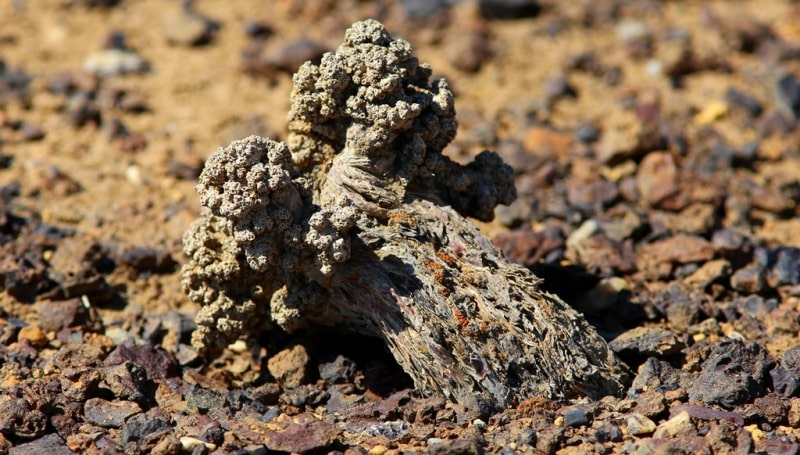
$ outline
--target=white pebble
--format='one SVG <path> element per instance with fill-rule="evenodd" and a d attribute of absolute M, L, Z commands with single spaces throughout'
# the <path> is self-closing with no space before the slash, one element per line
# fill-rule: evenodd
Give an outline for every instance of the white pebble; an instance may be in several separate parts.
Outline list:
<path fill-rule="evenodd" d="M 84 71 L 103 77 L 120 75 L 138 72 L 142 72 L 147 69 L 147 65 L 139 56 L 132 52 L 116 49 L 108 49 L 92 53 L 85 58 L 83 65 Z"/>

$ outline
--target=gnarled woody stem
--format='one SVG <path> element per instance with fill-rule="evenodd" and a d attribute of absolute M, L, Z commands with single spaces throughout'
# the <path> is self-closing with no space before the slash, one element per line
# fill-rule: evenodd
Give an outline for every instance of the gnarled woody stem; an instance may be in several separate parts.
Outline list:
<path fill-rule="evenodd" d="M 319 67 L 306 63 L 295 77 L 288 146 L 253 136 L 217 150 L 210 158 L 197 186 L 206 210 L 185 236 L 185 251 L 191 259 L 184 270 L 184 286 L 191 299 L 202 306 L 192 343 L 210 354 L 240 336 L 274 323 L 289 331 L 312 324 L 333 325 L 382 338 L 421 392 L 440 392 L 460 402 L 478 396 L 499 408 L 533 395 L 555 398 L 619 394 L 628 375 L 596 331 L 563 301 L 538 289 L 539 280 L 528 270 L 507 260 L 465 216 L 489 220 L 496 204 L 514 200 L 513 171 L 493 152 L 483 152 L 468 166 L 455 164 L 440 153 L 456 132 L 453 97 L 443 80 L 429 85 L 430 70 L 416 62 L 406 41 L 394 40 L 377 21 L 363 21 L 350 28 L 337 52 L 326 54 Z"/>

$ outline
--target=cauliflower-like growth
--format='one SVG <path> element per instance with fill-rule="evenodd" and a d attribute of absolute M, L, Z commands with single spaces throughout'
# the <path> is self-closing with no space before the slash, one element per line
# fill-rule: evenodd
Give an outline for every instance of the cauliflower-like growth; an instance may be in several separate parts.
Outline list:
<path fill-rule="evenodd" d="M 193 334 L 193 345 L 211 354 L 218 352 L 231 341 L 260 327 L 263 331 L 268 326 L 269 295 L 264 292 L 272 286 L 268 277 L 262 276 L 248 267 L 246 262 L 241 260 L 241 251 L 230 232 L 228 221 L 205 210 L 202 217 L 193 223 L 184 235 L 184 252 L 190 260 L 183 268 L 182 285 L 184 291 L 192 301 L 201 307 L 196 319 L 198 328 Z"/>
<path fill-rule="evenodd" d="M 294 329 L 307 311 L 319 312 L 324 305 L 325 297 L 311 297 L 320 290 L 304 292 L 307 297 L 292 296 L 288 299 L 280 298 L 290 289 L 303 288 L 306 274 L 322 281 L 331 274 L 334 266 L 350 258 L 350 232 L 359 217 L 346 195 L 339 195 L 329 207 L 321 208 L 312 204 L 303 177 L 292 178 L 293 166 L 286 144 L 252 136 L 219 149 L 211 155 L 200 177 L 197 187 L 201 203 L 206 209 L 199 220 L 193 224 L 184 236 L 184 251 L 190 259 L 183 272 L 183 286 L 190 299 L 201 306 L 197 318 L 198 330 L 194 333 L 193 344 L 203 351 L 213 352 L 258 326 L 270 323 L 270 301 L 282 302 L 287 299 L 291 304 L 279 303 L 280 313 L 271 315 L 285 330 Z"/>
<path fill-rule="evenodd" d="M 220 148 L 208 159 L 197 186 L 201 204 L 210 209 L 213 214 L 227 220 L 235 240 L 245 253 L 249 265 L 254 270 L 264 272 L 268 267 L 278 265 L 281 259 L 282 234 L 302 217 L 303 202 L 297 187 L 293 184 L 290 172 L 292 165 L 288 149 L 285 144 L 254 136 L 235 141 L 225 148 Z"/>
<path fill-rule="evenodd" d="M 422 392 L 438 392 L 458 401 L 481 399 L 500 408 L 535 394 L 560 399 L 585 394 L 599 396 L 624 391 L 625 372 L 603 340 L 582 317 L 562 301 L 538 290 L 539 280 L 527 269 L 511 263 L 465 216 L 491 220 L 495 205 L 514 200 L 513 171 L 493 152 L 483 152 L 464 167 L 441 154 L 456 132 L 454 97 L 444 80 L 429 82 L 431 70 L 416 60 L 407 41 L 392 38 L 380 23 L 370 19 L 351 26 L 337 51 L 326 54 L 318 66 L 306 62 L 295 76 L 287 145 L 252 136 L 213 152 L 196 186 L 205 210 L 183 239 L 189 262 L 184 269 L 184 290 L 200 307 L 193 345 L 208 355 L 241 336 L 275 324 L 289 332 L 308 325 L 333 325 L 382 338 Z"/>
<path fill-rule="evenodd" d="M 291 110 L 289 114 L 289 144 L 294 161 L 300 170 L 311 173 L 315 178 L 315 199 L 323 205 L 330 196 L 347 192 L 358 207 L 371 215 L 381 217 L 404 201 L 419 197 L 449 203 L 462 214 L 485 220 L 492 220 L 494 207 L 499 203 L 508 204 L 516 197 L 511 169 L 495 155 L 485 152 L 479 162 L 465 168 L 443 156 L 442 151 L 455 136 L 457 126 L 453 95 L 445 80 L 430 82 L 431 70 L 412 55 L 411 45 L 405 40 L 393 38 L 378 21 L 368 20 L 354 24 L 346 33 L 343 44 L 334 52 L 326 54 L 318 66 L 307 61 L 295 75 Z"/>
<path fill-rule="evenodd" d="M 350 238 L 344 234 L 348 232 L 355 226 L 358 214 L 348 199 L 341 194 L 334 201 L 331 207 L 320 210 L 309 217 L 308 222 L 308 230 L 305 235 L 305 243 L 316 252 L 315 258 L 317 267 L 322 275 L 329 276 L 332 272 L 333 264 L 345 262 L 350 256 Z"/>

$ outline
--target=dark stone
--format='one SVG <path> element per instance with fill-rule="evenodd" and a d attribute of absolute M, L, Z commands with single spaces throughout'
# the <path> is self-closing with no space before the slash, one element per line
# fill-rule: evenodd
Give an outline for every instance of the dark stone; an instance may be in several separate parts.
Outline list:
<path fill-rule="evenodd" d="M 694 436 L 692 437 L 669 439 L 658 439 L 654 438 L 650 439 L 644 444 L 648 453 L 655 455 L 688 454 L 704 454 L 711 455 L 707 440 L 700 436 Z"/>
<path fill-rule="evenodd" d="M 43 139 L 45 137 L 45 133 L 43 129 L 39 126 L 35 124 L 27 122 L 23 122 L 20 127 L 20 130 L 23 140 L 28 141 L 34 141 Z"/>
<path fill-rule="evenodd" d="M 766 287 L 766 270 L 759 264 L 753 263 L 738 270 L 731 275 L 730 282 L 732 288 L 744 294 L 758 294 Z"/>
<path fill-rule="evenodd" d="M 261 20 L 263 21 L 252 21 L 247 23 L 244 28 L 244 32 L 248 37 L 255 38 L 264 38 L 268 37 L 273 34 L 273 28 L 268 22 Z"/>
<path fill-rule="evenodd" d="M 321 390 L 313 385 L 300 385 L 300 386 L 286 390 L 280 395 L 280 399 L 283 403 L 294 406 L 299 407 L 306 405 L 315 406 L 320 404 L 327 400 L 330 396 L 327 391 Z"/>
<path fill-rule="evenodd" d="M 128 361 L 117 365 L 106 367 L 102 369 L 103 381 L 100 386 L 109 390 L 117 398 L 134 401 L 142 403 L 146 400 L 146 391 L 148 387 L 147 372 L 144 367 L 135 363 Z"/>
<path fill-rule="evenodd" d="M 729 409 L 741 404 L 749 402 L 755 398 L 764 394 L 767 381 L 767 372 L 774 361 L 763 347 L 756 342 L 743 342 L 739 340 L 729 340 L 719 345 L 702 364 L 700 373 L 688 389 L 689 398 L 693 401 L 701 401 L 706 404 L 718 405 Z"/>
<path fill-rule="evenodd" d="M 743 109 L 752 117 L 758 117 L 763 112 L 763 108 L 759 100 L 751 96 L 737 90 L 733 88 L 729 88 L 726 92 L 725 97 L 728 102 Z"/>
<path fill-rule="evenodd" d="M 266 383 L 257 387 L 248 390 L 250 396 L 261 403 L 266 406 L 271 406 L 277 404 L 280 393 L 280 386 L 272 381 L 271 383 Z"/>
<path fill-rule="evenodd" d="M 800 395 L 800 345 L 797 345 L 784 352 L 780 365 L 773 369 L 770 373 L 773 383 L 773 387 L 776 393 L 783 397 L 791 397 Z"/>
<path fill-rule="evenodd" d="M 637 356 L 641 358 L 656 357 L 665 357 L 678 352 L 685 346 L 674 333 L 668 330 L 659 328 L 638 327 L 627 331 L 620 335 L 609 343 L 610 348 L 622 356 Z"/>
<path fill-rule="evenodd" d="M 800 118 L 800 81 L 791 74 L 786 74 L 777 79 L 775 87 L 777 102 L 784 108 L 796 119 Z"/>
<path fill-rule="evenodd" d="M 648 390 L 637 394 L 634 398 L 637 403 L 633 410 L 633 412 L 643 415 L 649 418 L 655 418 L 662 415 L 666 410 L 666 402 L 663 394 L 657 390 Z"/>
<path fill-rule="evenodd" d="M 212 443 L 218 446 L 220 446 L 224 441 L 225 430 L 222 428 L 218 422 L 214 422 L 208 425 L 206 429 L 200 437 L 201 440 Z"/>
<path fill-rule="evenodd" d="M 355 378 L 357 367 L 353 361 L 339 354 L 336 358 L 330 361 L 324 361 L 319 364 L 319 372 L 320 378 L 329 383 L 352 383 Z"/>
<path fill-rule="evenodd" d="M 701 309 L 705 302 L 706 297 L 705 293 L 680 282 L 672 282 L 665 289 L 654 294 L 652 302 L 657 308 L 665 314 L 670 327 L 679 332 L 685 332 L 689 326 L 695 324 L 701 320 L 703 315 Z"/>
<path fill-rule="evenodd" d="M 525 428 L 516 436 L 516 442 L 518 446 L 527 445 L 531 446 L 535 446 L 537 437 L 535 431 L 529 428 Z"/>
<path fill-rule="evenodd" d="M 758 141 L 753 141 L 746 144 L 739 148 L 734 150 L 731 164 L 736 167 L 750 167 L 756 159 L 760 145 Z"/>
<path fill-rule="evenodd" d="M 443 0 L 400 0 L 400 4 L 404 10 L 408 19 L 429 19 L 448 9 L 449 5 L 447 1 Z"/>
<path fill-rule="evenodd" d="M 168 165 L 168 171 L 171 176 L 181 180 L 188 180 L 192 181 L 197 179 L 201 173 L 204 165 L 204 161 L 196 156 L 188 154 L 182 154 L 170 159 Z"/>
<path fill-rule="evenodd" d="M 476 439 L 457 439 L 455 440 L 446 440 L 438 444 L 433 444 L 428 447 L 428 455 L 482 455 L 484 452 Z"/>
<path fill-rule="evenodd" d="M 565 239 L 560 227 L 552 224 L 547 224 L 544 230 L 539 232 L 534 232 L 529 228 L 523 228 L 503 233 L 493 239 L 493 243 L 502 250 L 504 254 L 516 262 L 529 267 L 535 264 L 552 252 L 564 248 L 565 244 Z"/>
<path fill-rule="evenodd" d="M 57 301 L 40 301 L 36 306 L 40 326 L 45 331 L 53 331 L 57 332 L 66 328 L 82 326 L 86 325 L 89 317 L 89 313 L 87 308 L 83 304 L 79 298 Z"/>
<path fill-rule="evenodd" d="M 99 106 L 94 101 L 95 93 L 88 91 L 81 91 L 71 96 L 67 102 L 66 113 L 68 120 L 74 127 L 79 128 L 91 123 L 97 126 L 101 125 L 101 112 Z"/>
<path fill-rule="evenodd" d="M 115 401 L 111 402 L 100 398 L 92 398 L 87 400 L 84 406 L 84 416 L 87 421 L 98 426 L 118 428 L 122 426 L 127 418 L 142 411 L 137 403 L 129 401 Z"/>
<path fill-rule="evenodd" d="M 51 433 L 33 441 L 29 442 L 10 448 L 8 454 L 13 455 L 73 455 L 76 453 L 69 449 L 61 437 L 57 434 Z"/>
<path fill-rule="evenodd" d="M 189 410 L 205 413 L 210 410 L 223 407 L 226 403 L 226 394 L 222 392 L 203 387 L 197 384 L 193 384 L 188 392 L 186 392 L 184 399 L 185 399 Z"/>
<path fill-rule="evenodd" d="M 797 377 L 800 378 L 800 344 L 798 344 L 784 352 L 782 359 L 782 365 L 790 372 Z"/>
<path fill-rule="evenodd" d="M 501 19 L 517 19 L 527 17 L 533 17 L 539 14 L 541 7 L 537 0 L 479 0 L 479 6 L 482 14 L 487 17 Z"/>
<path fill-rule="evenodd" d="M 150 345 L 135 345 L 132 343 L 127 342 L 118 345 L 108 356 L 103 363 L 107 366 L 112 366 L 121 364 L 125 362 L 132 362 L 144 368 L 149 379 L 164 379 L 178 375 L 178 363 L 174 356 L 170 353 L 159 347 L 155 347 Z"/>
<path fill-rule="evenodd" d="M 796 395 L 800 390 L 800 378 L 797 377 L 781 365 L 771 370 L 770 375 L 775 393 L 786 398 Z"/>
<path fill-rule="evenodd" d="M 83 403 L 89 397 L 96 395 L 98 386 L 102 378 L 101 372 L 95 368 L 80 367 L 71 369 L 63 370 L 60 375 L 61 390 L 64 397 L 68 400 Z"/>
<path fill-rule="evenodd" d="M 553 101 L 562 98 L 577 98 L 578 94 L 574 86 L 564 77 L 554 77 L 547 81 L 544 88 L 545 97 L 549 100 Z"/>
<path fill-rule="evenodd" d="M 99 346 L 88 344 L 71 344 L 63 347 L 56 352 L 48 364 L 53 366 L 59 371 L 64 371 L 69 369 L 87 367 L 97 367 L 101 365 L 104 354 Z"/>
<path fill-rule="evenodd" d="M 462 424 L 466 424 L 477 419 L 486 420 L 498 410 L 493 408 L 490 402 L 476 395 L 472 395 L 454 406 L 457 416 L 457 423 Z"/>
<path fill-rule="evenodd" d="M 578 427 L 583 426 L 589 423 L 589 419 L 584 409 L 580 407 L 576 407 L 569 410 L 563 415 L 564 419 L 564 427 Z"/>
<path fill-rule="evenodd" d="M 584 143 L 592 143 L 598 140 L 600 136 L 601 132 L 595 125 L 586 124 L 582 125 L 575 131 L 574 136 L 577 141 Z"/>
<path fill-rule="evenodd" d="M 518 199 L 508 206 L 503 205 L 499 206 L 495 209 L 496 220 L 505 227 L 512 229 L 518 228 L 530 220 L 532 215 L 531 205 L 523 199 Z"/>
<path fill-rule="evenodd" d="M 622 440 L 623 436 L 621 428 L 618 426 L 613 424 L 607 423 L 598 428 L 595 433 L 595 437 L 600 443 L 611 442 L 617 442 Z"/>
<path fill-rule="evenodd" d="M 774 286 L 778 286 L 787 284 L 792 285 L 800 284 L 800 248 L 794 247 L 780 247 L 777 249 L 776 260 L 770 274 L 774 281 Z"/>
<path fill-rule="evenodd" d="M 298 40 L 290 43 L 266 53 L 261 62 L 268 69 L 292 73 L 296 71 L 304 62 L 309 61 L 318 64 L 322 56 L 328 49 L 321 44 L 302 38 Z"/>
<path fill-rule="evenodd" d="M 604 208 L 609 206 L 619 198 L 619 192 L 615 183 L 605 180 L 599 180 L 599 181 L 583 183 L 569 184 L 567 188 L 567 199 L 570 204 L 578 210 L 586 214 L 591 214 L 596 211 L 601 213 Z"/>
<path fill-rule="evenodd" d="M 0 395 L 0 433 L 7 435 L 25 438 L 30 438 L 38 436 L 45 431 L 47 424 L 47 417 L 32 404 L 25 399 L 16 397 L 12 395 Z"/>
<path fill-rule="evenodd" d="M 765 299 L 758 295 L 751 295 L 744 298 L 736 299 L 732 304 L 736 309 L 739 315 L 743 315 L 753 317 L 764 317 L 777 308 L 777 301 L 774 299 Z"/>
<path fill-rule="evenodd" d="M 133 268 L 138 272 L 168 273 L 174 271 L 177 264 L 172 258 L 169 253 L 155 248 L 135 247 L 125 250 L 120 257 L 120 262 Z"/>
<path fill-rule="evenodd" d="M 239 412 L 244 412 L 248 414 L 262 414 L 267 411 L 267 407 L 254 397 L 242 390 L 234 390 L 229 392 L 226 398 L 227 406 Z"/>
<path fill-rule="evenodd" d="M 133 453 L 149 453 L 154 446 L 162 439 L 172 433 L 173 429 L 170 423 L 170 415 L 164 411 L 158 409 L 154 409 L 145 413 L 138 414 L 128 419 L 126 423 L 122 426 L 121 439 L 122 444 L 126 449 L 126 454 L 130 451 Z"/>
<path fill-rule="evenodd" d="M 745 410 L 741 414 L 746 421 L 766 422 L 774 426 L 785 424 L 787 419 L 787 413 L 789 409 L 788 402 L 784 402 L 781 398 L 773 394 L 769 394 L 762 397 L 756 398 L 752 404 L 745 406 Z"/>
<path fill-rule="evenodd" d="M 295 417 L 293 421 L 279 431 L 267 431 L 263 440 L 264 445 L 270 450 L 284 452 L 295 452 L 304 453 L 312 451 L 317 452 L 332 445 L 341 432 L 328 422 L 319 420 L 309 413 L 304 413 Z"/>
<path fill-rule="evenodd" d="M 676 369 L 666 362 L 652 357 L 646 360 L 639 368 L 638 372 L 631 385 L 628 395 L 635 396 L 640 393 L 648 390 L 665 391 L 675 390 L 680 387 L 681 377 L 687 374 Z"/>
<path fill-rule="evenodd" d="M 279 407 L 273 407 L 268 410 L 262 415 L 261 420 L 268 423 L 272 421 L 276 418 L 281 415 L 282 411 Z"/>
<path fill-rule="evenodd" d="M 760 440 L 755 443 L 755 451 L 760 454 L 781 455 L 797 455 L 800 451 L 800 443 L 781 440 L 768 439 L 766 438 Z"/>

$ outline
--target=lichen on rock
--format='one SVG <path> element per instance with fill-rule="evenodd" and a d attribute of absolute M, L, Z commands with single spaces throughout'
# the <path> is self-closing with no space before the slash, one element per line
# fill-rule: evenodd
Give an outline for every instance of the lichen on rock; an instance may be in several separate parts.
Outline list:
<path fill-rule="evenodd" d="M 352 25 L 338 50 L 325 55 L 318 66 L 306 62 L 295 75 L 288 129 L 288 145 L 253 136 L 216 150 L 208 160 L 197 187 L 204 210 L 185 236 L 184 249 L 190 259 L 184 270 L 184 287 L 191 300 L 200 305 L 193 345 L 210 356 L 238 337 L 266 329 L 273 323 L 290 332 L 306 325 L 331 325 L 381 338 L 422 393 L 438 392 L 460 402 L 479 398 L 499 408 L 533 395 L 552 397 L 597 396 L 622 392 L 627 373 L 597 333 L 578 313 L 556 297 L 539 290 L 539 279 L 528 270 L 507 260 L 466 217 L 491 221 L 496 204 L 510 204 L 516 196 L 512 171 L 495 152 L 484 151 L 464 167 L 441 154 L 457 131 L 453 94 L 444 80 L 430 81 L 431 69 L 417 61 L 408 42 L 393 38 L 378 21 L 368 20 Z"/>

